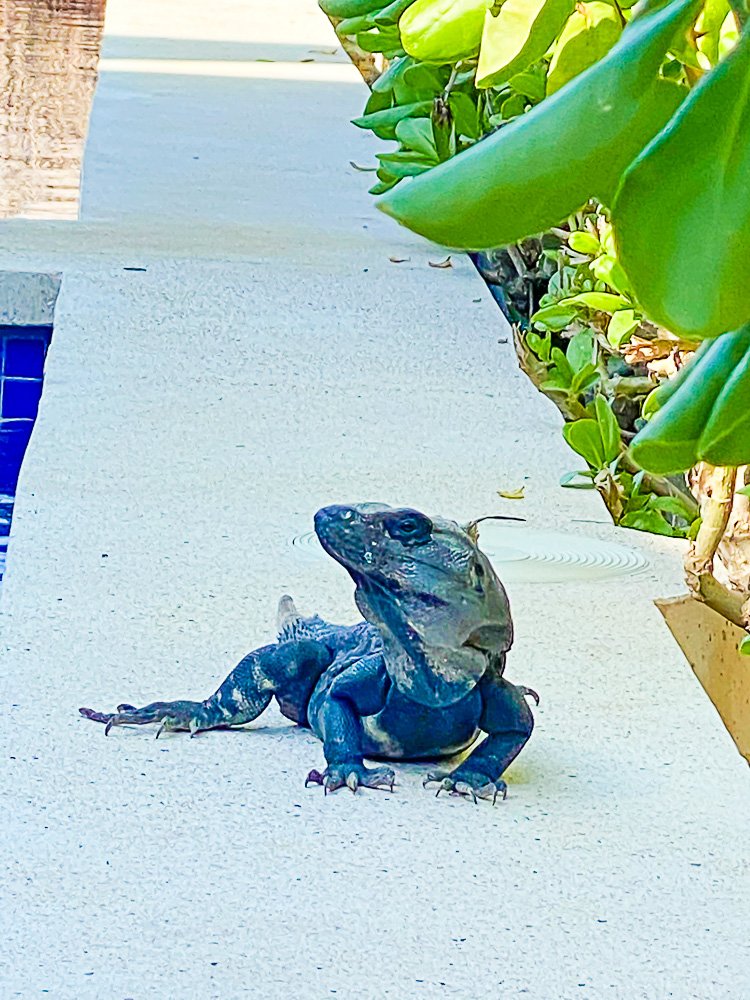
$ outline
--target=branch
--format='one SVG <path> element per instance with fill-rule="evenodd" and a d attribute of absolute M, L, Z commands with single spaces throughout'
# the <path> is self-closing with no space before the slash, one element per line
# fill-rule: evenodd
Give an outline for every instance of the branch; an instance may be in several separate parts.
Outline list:
<path fill-rule="evenodd" d="M 711 470 L 705 498 L 701 506 L 701 526 L 685 560 L 686 583 L 694 596 L 740 627 L 747 628 L 748 622 L 744 613 L 747 595 L 728 589 L 717 580 L 713 573 L 714 558 L 727 527 L 731 513 L 736 477 L 736 468 L 717 467 Z"/>
<path fill-rule="evenodd" d="M 378 68 L 374 54 L 364 51 L 351 39 L 343 36 L 339 36 L 337 31 L 336 35 L 337 39 L 355 67 L 360 73 L 364 81 L 370 89 L 381 74 L 382 70 Z M 342 18 L 327 16 L 335 31 Z"/>

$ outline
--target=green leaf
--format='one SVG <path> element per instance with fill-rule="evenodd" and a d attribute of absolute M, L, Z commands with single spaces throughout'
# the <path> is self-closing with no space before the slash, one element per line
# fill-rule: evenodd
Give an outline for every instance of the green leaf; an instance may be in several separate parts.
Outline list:
<path fill-rule="evenodd" d="M 629 339 L 632 332 L 639 327 L 641 321 L 637 318 L 634 309 L 621 309 L 613 314 L 609 322 L 607 329 L 607 338 L 609 342 L 613 347 L 618 348 Z"/>
<path fill-rule="evenodd" d="M 386 53 L 399 50 L 401 46 L 400 37 L 397 29 L 375 29 L 370 31 L 360 32 L 356 35 L 357 45 L 364 51 L 374 53 Z"/>
<path fill-rule="evenodd" d="M 747 496 L 750 496 L 750 485 L 741 488 L 735 491 L 736 493 Z"/>
<path fill-rule="evenodd" d="M 694 518 L 694 512 L 688 502 L 674 496 L 667 497 L 657 496 L 650 496 L 649 501 L 650 507 L 663 513 L 678 517 L 691 523 Z"/>
<path fill-rule="evenodd" d="M 405 118 L 396 125 L 395 134 L 398 141 L 403 145 L 419 153 L 424 157 L 437 163 L 438 159 L 434 139 L 431 118 Z"/>
<path fill-rule="evenodd" d="M 622 449 L 622 441 L 620 427 L 608 402 L 602 395 L 597 395 L 595 401 L 595 413 L 601 439 L 604 458 L 606 463 L 612 462 L 619 456 Z"/>
<path fill-rule="evenodd" d="M 434 167 L 435 161 L 426 159 L 411 151 L 403 151 L 390 154 L 378 154 L 379 160 L 386 168 L 389 175 L 397 179 L 416 176 Z"/>
<path fill-rule="evenodd" d="M 455 125 L 456 133 L 472 139 L 478 139 L 480 135 L 479 116 L 477 105 L 467 94 L 459 92 L 452 92 L 449 97 L 449 104 Z"/>
<path fill-rule="evenodd" d="M 594 475 L 590 469 L 583 471 L 575 471 L 566 473 L 560 479 L 560 486 L 564 488 L 590 490 L 595 489 L 593 479 Z"/>
<path fill-rule="evenodd" d="M 579 2 L 567 21 L 555 46 L 547 78 L 547 96 L 551 95 L 580 73 L 591 66 L 606 54 L 617 41 L 622 31 L 622 23 L 614 7 L 600 0 L 591 2 Z"/>
<path fill-rule="evenodd" d="M 402 79 L 407 69 L 415 64 L 412 58 L 407 56 L 403 56 L 393 60 L 388 67 L 372 84 L 372 93 L 390 94 L 394 89 L 395 84 Z"/>
<path fill-rule="evenodd" d="M 639 301 L 649 316 L 672 331 L 694 339 L 713 336 L 738 327 L 750 320 L 750 196 L 750 31 L 745 31 L 736 49 L 693 89 L 674 119 L 635 160 L 625 174 L 612 210 L 619 256 Z"/>
<path fill-rule="evenodd" d="M 540 62 L 521 73 L 514 76 L 508 81 L 511 90 L 526 97 L 535 104 L 539 102 L 546 96 L 546 62 Z"/>
<path fill-rule="evenodd" d="M 504 0 L 496 17 L 488 10 L 485 20 L 477 69 L 476 84 L 481 88 L 499 86 L 527 68 L 543 56 L 562 28 L 574 8 L 574 0 Z"/>
<path fill-rule="evenodd" d="M 373 89 L 365 105 L 363 117 L 367 117 L 371 114 L 390 108 L 392 104 L 392 94 L 389 92 L 378 92 Z"/>
<path fill-rule="evenodd" d="M 387 181 L 380 180 L 368 190 L 371 195 L 379 195 L 384 193 L 391 189 L 398 181 L 394 178 L 393 180 Z"/>
<path fill-rule="evenodd" d="M 718 62 L 720 38 L 722 25 L 730 11 L 728 0 L 706 0 L 704 8 L 696 24 L 696 42 L 700 53 L 704 56 L 707 63 L 712 66 Z"/>
<path fill-rule="evenodd" d="M 531 316 L 531 322 L 544 327 L 554 332 L 560 331 L 564 329 L 570 324 L 577 314 L 577 309 L 570 307 L 562 307 L 558 305 L 553 305 L 542 308 Z"/>
<path fill-rule="evenodd" d="M 410 58 L 410 65 L 406 67 L 403 76 L 404 81 L 412 90 L 426 92 L 433 96 L 443 91 L 449 76 L 449 71 L 444 67 L 439 67 L 417 62 Z"/>
<path fill-rule="evenodd" d="M 656 411 L 643 429 L 638 432 L 630 447 L 633 459 L 642 468 L 651 472 L 668 475 L 683 471 L 693 466 L 699 459 L 699 442 L 713 413 L 715 402 L 750 346 L 750 325 L 734 333 L 727 334 L 713 340 L 677 376 L 676 387 L 670 385 L 671 380 L 658 389 L 665 399 L 664 405 Z M 711 442 L 703 442 L 708 447 Z"/>
<path fill-rule="evenodd" d="M 383 9 L 373 15 L 374 23 L 379 26 L 388 26 L 397 24 L 401 16 L 415 0 L 392 0 L 394 1 L 383 8 Z"/>
<path fill-rule="evenodd" d="M 590 255 L 599 254 L 601 251 L 601 246 L 598 238 L 586 231 L 576 231 L 571 233 L 568 239 L 568 244 L 575 252 Z"/>
<path fill-rule="evenodd" d="M 551 349 L 551 338 L 548 332 L 545 336 L 541 336 L 537 333 L 533 331 L 528 331 L 525 335 L 525 339 L 528 346 L 542 361 L 549 362 Z"/>
<path fill-rule="evenodd" d="M 739 39 L 739 33 L 733 12 L 730 12 L 722 25 L 719 38 L 719 58 L 722 59 L 732 51 L 736 45 Z"/>
<path fill-rule="evenodd" d="M 716 397 L 698 442 L 698 458 L 714 465 L 738 466 L 750 463 L 750 346 L 745 354 L 729 373 L 723 386 Z"/>
<path fill-rule="evenodd" d="M 600 380 L 600 374 L 594 364 L 586 364 L 583 368 L 576 372 L 571 384 L 570 390 L 572 394 L 578 395 L 595 384 Z"/>
<path fill-rule="evenodd" d="M 390 108 L 375 112 L 353 120 L 353 124 L 360 128 L 372 130 L 375 135 L 382 139 L 396 139 L 396 125 L 405 118 L 422 116 L 431 111 L 431 102 L 419 102 L 411 104 Z"/>
<path fill-rule="evenodd" d="M 402 44 L 408 54 L 423 62 L 442 63 L 452 63 L 475 56 L 479 48 L 485 12 L 494 0 L 416 0 L 402 16 L 399 23 Z"/>
<path fill-rule="evenodd" d="M 619 293 L 632 297 L 632 292 L 626 274 L 616 257 L 608 252 L 590 262 L 589 268 L 596 278 L 602 281 Z"/>
<path fill-rule="evenodd" d="M 501 105 L 501 115 L 503 120 L 507 121 L 525 113 L 526 103 L 526 98 L 521 94 L 516 93 L 508 97 Z"/>
<path fill-rule="evenodd" d="M 603 468 L 607 463 L 604 456 L 603 446 L 597 421 L 585 418 L 563 425 L 563 436 L 570 447 L 585 459 L 592 468 L 597 470 Z"/>
<path fill-rule="evenodd" d="M 662 405 L 658 395 L 658 391 L 659 387 L 657 385 L 646 397 L 641 408 L 641 416 L 646 421 L 650 420 L 657 411 Z"/>
<path fill-rule="evenodd" d="M 654 510 L 644 509 L 645 510 L 625 514 L 619 522 L 620 526 L 672 537 L 679 533 L 673 529 L 659 512 Z"/>
<path fill-rule="evenodd" d="M 379 201 L 378 207 L 415 231 L 449 247 L 478 250 L 507 245 L 543 231 L 568 217 L 594 196 L 609 204 L 623 171 L 653 135 L 662 128 L 682 100 L 686 90 L 655 77 L 671 40 L 694 17 L 699 0 L 674 0 L 666 6 L 633 19 L 617 44 L 604 58 L 533 109 L 429 173 L 398 188 Z"/>
<path fill-rule="evenodd" d="M 564 381 L 568 386 L 572 383 L 575 373 L 567 358 L 559 348 L 553 347 L 551 353 L 551 359 L 555 368 Z"/>
<path fill-rule="evenodd" d="M 366 15 L 348 18 L 343 20 L 336 25 L 336 32 L 339 37 L 350 36 L 355 36 L 358 32 L 369 30 L 373 25 L 373 20 L 372 15 Z"/>
<path fill-rule="evenodd" d="M 591 364 L 595 359 L 593 334 L 587 331 L 582 331 L 569 340 L 566 350 L 566 358 L 574 372 L 578 372 L 586 366 Z"/>
<path fill-rule="evenodd" d="M 612 312 L 629 307 L 630 303 L 623 296 L 605 292 L 588 291 L 561 300 L 561 304 L 576 304 L 584 306 L 588 309 L 595 311 L 612 313 Z"/>
<path fill-rule="evenodd" d="M 409 65 L 405 68 L 403 73 L 396 81 L 394 85 L 394 93 L 398 104 L 409 103 L 416 101 L 432 101 L 436 95 L 442 93 L 448 78 L 448 74 L 445 68 L 415 62 L 411 57 L 406 57 L 409 61 Z"/>
<path fill-rule="evenodd" d="M 743 655 L 750 655 L 750 636 L 745 636 L 741 641 L 738 648 L 739 652 Z"/>
<path fill-rule="evenodd" d="M 368 14 L 379 10 L 383 5 L 383 0 L 319 0 L 319 5 L 325 14 L 330 16 L 344 19 Z"/>

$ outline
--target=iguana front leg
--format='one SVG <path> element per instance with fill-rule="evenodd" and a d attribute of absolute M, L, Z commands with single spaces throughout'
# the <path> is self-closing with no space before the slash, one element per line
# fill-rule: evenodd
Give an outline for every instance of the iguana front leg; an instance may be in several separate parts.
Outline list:
<path fill-rule="evenodd" d="M 363 763 L 362 716 L 376 715 L 383 707 L 390 682 L 384 666 L 382 653 L 378 653 L 363 658 L 333 678 L 332 682 L 314 695 L 310 705 L 311 723 L 322 739 L 327 766 L 324 772 L 314 770 L 309 773 L 305 784 L 313 783 L 322 785 L 325 793 L 346 786 L 354 793 L 360 786 L 374 788 L 385 786 L 393 789 L 396 774 L 388 767 L 367 768 Z"/>
<path fill-rule="evenodd" d="M 164 731 L 189 731 L 191 737 L 202 731 L 241 725 L 257 718 L 269 704 L 274 694 L 305 704 L 310 691 L 332 658 L 324 644 L 309 640 L 302 640 L 269 645 L 252 652 L 242 659 L 214 694 L 203 702 L 185 701 L 155 702 L 141 708 L 121 703 L 115 713 L 100 713 L 88 708 L 79 709 L 81 716 L 105 724 L 105 735 L 115 726 L 131 724 L 138 725 L 160 722 L 157 737 Z"/>
<path fill-rule="evenodd" d="M 429 774 L 424 783 L 439 782 L 438 793 L 445 791 L 468 796 L 475 801 L 479 798 L 489 799 L 494 803 L 499 795 L 506 798 L 507 786 L 501 776 L 522 749 L 530 737 L 535 722 L 525 698 L 529 694 L 538 702 L 538 695 L 529 688 L 516 686 L 500 677 L 493 675 L 479 682 L 483 705 L 479 726 L 488 735 L 453 772 Z"/>

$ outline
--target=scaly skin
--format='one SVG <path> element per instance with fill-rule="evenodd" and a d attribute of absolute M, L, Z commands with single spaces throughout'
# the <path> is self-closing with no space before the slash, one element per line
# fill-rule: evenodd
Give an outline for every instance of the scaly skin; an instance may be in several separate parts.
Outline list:
<path fill-rule="evenodd" d="M 206 701 L 155 702 L 142 708 L 122 703 L 113 714 L 80 708 L 82 716 L 105 724 L 105 735 L 118 725 L 158 723 L 157 737 L 164 731 L 188 731 L 192 737 L 203 731 L 242 725 L 258 717 L 275 696 L 285 717 L 310 728 L 322 741 L 327 768 L 310 771 L 306 783 L 322 784 L 325 793 L 344 787 L 393 788 L 395 774 L 389 766 L 366 767 L 363 759 L 432 759 L 450 756 L 470 746 L 482 732 L 486 736 L 454 771 L 429 774 L 424 783 L 436 782 L 440 791 L 494 802 L 508 793 L 502 774 L 528 741 L 534 721 L 525 696 L 538 697 L 531 689 L 510 684 L 503 676 L 506 654 L 512 642 L 512 625 L 507 597 L 491 566 L 474 541 L 474 532 L 444 519 L 431 519 L 412 509 L 393 509 L 381 504 L 324 507 L 315 517 L 316 532 L 325 550 L 348 570 L 356 585 L 356 600 L 365 620 L 353 626 L 334 626 L 317 617 L 300 617 L 290 597 L 281 598 L 278 641 L 249 653 Z"/>

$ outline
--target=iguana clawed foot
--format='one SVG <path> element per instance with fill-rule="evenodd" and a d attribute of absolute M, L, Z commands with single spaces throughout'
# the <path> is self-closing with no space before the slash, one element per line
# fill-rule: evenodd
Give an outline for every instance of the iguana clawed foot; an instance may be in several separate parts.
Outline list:
<path fill-rule="evenodd" d="M 305 788 L 310 784 L 318 784 L 323 786 L 325 795 L 346 786 L 355 794 L 359 786 L 374 789 L 388 787 L 392 793 L 395 781 L 395 772 L 387 767 L 368 768 L 362 764 L 352 763 L 344 763 L 336 765 L 329 765 L 322 773 L 314 769 L 310 771 L 305 781 Z"/>
<path fill-rule="evenodd" d="M 499 794 L 504 800 L 507 796 L 507 784 L 501 779 L 493 781 L 483 774 L 460 768 L 451 773 L 429 773 L 422 783 L 424 787 L 433 782 L 439 783 L 436 798 L 443 791 L 453 794 L 471 798 L 475 804 L 481 799 L 490 800 L 494 806 Z"/>
<path fill-rule="evenodd" d="M 160 722 L 156 735 L 157 740 L 163 731 L 189 731 L 192 738 L 202 727 L 196 711 L 202 707 L 200 703 L 185 701 L 174 702 L 155 702 L 140 709 L 125 703 L 118 705 L 116 713 L 102 713 L 83 707 L 78 712 L 85 718 L 105 724 L 105 736 L 114 726 L 125 725 L 142 725 Z"/>

